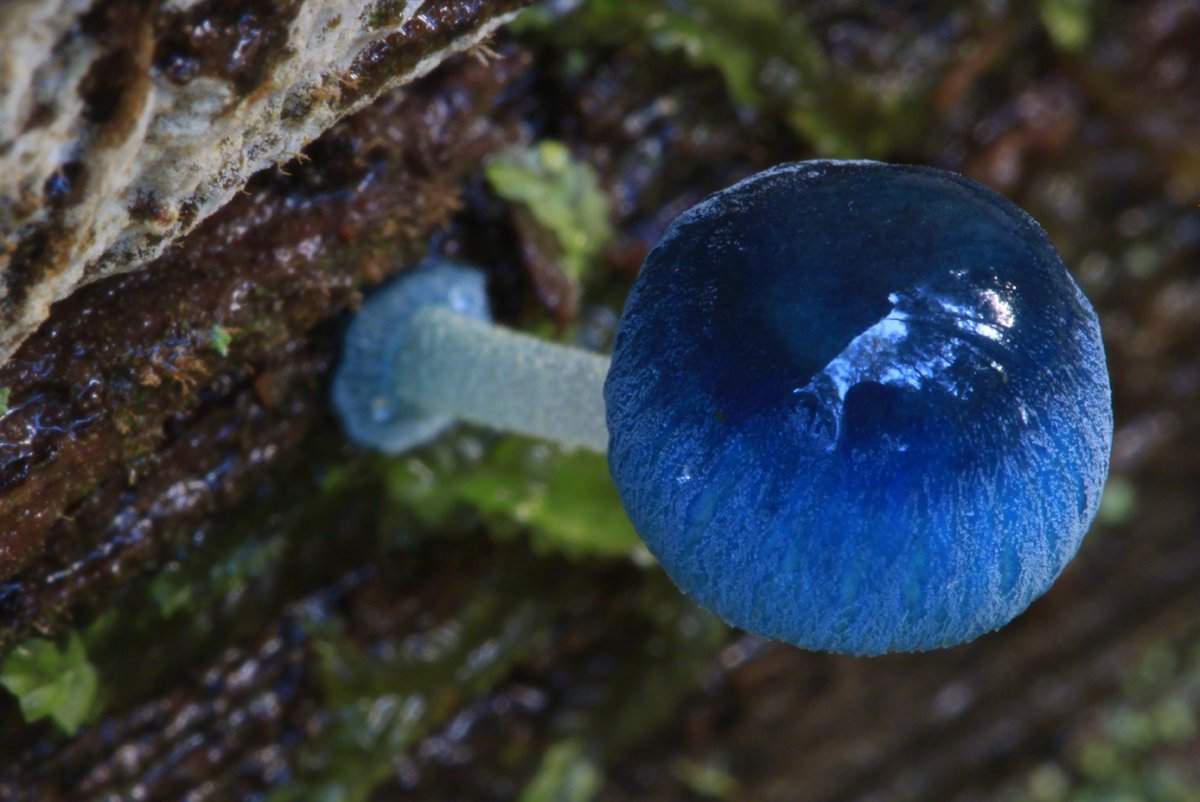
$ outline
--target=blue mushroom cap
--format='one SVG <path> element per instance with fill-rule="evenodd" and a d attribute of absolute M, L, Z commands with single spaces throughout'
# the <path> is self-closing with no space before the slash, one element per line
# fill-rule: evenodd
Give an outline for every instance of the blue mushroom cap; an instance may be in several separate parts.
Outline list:
<path fill-rule="evenodd" d="M 434 438 L 454 422 L 451 416 L 429 412 L 405 401 L 397 393 L 401 380 L 396 371 L 399 354 L 405 349 L 410 333 L 407 322 L 418 309 L 428 306 L 445 306 L 466 317 L 491 321 L 484 274 L 476 269 L 447 262 L 429 261 L 398 277 L 372 294 L 355 317 L 346 334 L 342 360 L 334 379 L 332 391 L 334 406 L 350 439 L 360 445 L 391 453 L 400 453 Z"/>
<path fill-rule="evenodd" d="M 786 165 L 752 176 L 682 214 L 648 257 L 626 305 L 605 390 L 610 468 L 629 516 L 646 543 L 681 589 L 734 625 L 807 648 L 857 654 L 921 650 L 957 644 L 1004 625 L 1045 592 L 1077 550 L 1098 506 L 1109 460 L 1112 426 L 1109 384 L 1097 318 L 1038 223 L 1003 197 L 959 175 L 928 168 L 865 162 L 819 161 Z"/>

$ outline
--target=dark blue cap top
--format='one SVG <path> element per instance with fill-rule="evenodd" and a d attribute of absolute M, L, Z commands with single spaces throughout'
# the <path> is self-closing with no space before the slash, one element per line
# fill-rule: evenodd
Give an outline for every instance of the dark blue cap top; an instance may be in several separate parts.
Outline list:
<path fill-rule="evenodd" d="M 1097 318 L 1037 222 L 1001 196 L 959 175 L 927 168 L 864 162 L 820 161 L 785 165 L 748 178 L 682 214 L 648 257 L 626 306 L 605 391 L 612 472 L 629 515 L 647 544 L 682 590 L 735 625 L 808 648 L 861 654 L 928 649 L 962 642 L 1003 625 L 1045 591 L 1072 557 L 1097 509 L 1108 465 L 1112 427 L 1110 391 Z"/>

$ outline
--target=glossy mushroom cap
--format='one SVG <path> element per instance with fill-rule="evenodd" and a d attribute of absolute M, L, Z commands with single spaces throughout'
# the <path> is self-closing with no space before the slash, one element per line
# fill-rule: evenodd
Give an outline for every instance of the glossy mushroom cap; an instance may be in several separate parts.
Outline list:
<path fill-rule="evenodd" d="M 412 350 L 419 332 L 411 323 L 416 312 L 429 307 L 445 308 L 469 319 L 491 321 L 484 275 L 477 270 L 447 262 L 431 261 L 399 276 L 370 296 L 347 330 L 342 360 L 332 387 L 333 402 L 348 436 L 358 445 L 398 454 L 436 437 L 454 422 L 454 415 L 435 412 L 406 399 L 397 392 L 418 376 L 404 374 L 411 366 L 401 362 L 401 356 Z"/>
<path fill-rule="evenodd" d="M 861 654 L 921 650 L 961 643 L 1007 623 L 1047 589 L 1076 551 L 1097 509 L 1108 466 L 1112 427 L 1110 389 L 1097 319 L 1038 223 L 1006 199 L 956 174 L 920 167 L 824 161 L 785 165 L 756 175 L 706 200 L 678 218 L 647 259 L 626 306 L 605 388 L 611 471 L 635 528 L 681 589 L 734 625 L 807 648 Z"/>

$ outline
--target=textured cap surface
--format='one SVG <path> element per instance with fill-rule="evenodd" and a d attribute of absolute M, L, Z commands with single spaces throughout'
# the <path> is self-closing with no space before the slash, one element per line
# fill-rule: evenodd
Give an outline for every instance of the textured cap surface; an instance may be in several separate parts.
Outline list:
<path fill-rule="evenodd" d="M 1074 555 L 1097 509 L 1108 465 L 1112 426 L 1109 384 L 1097 319 L 1037 222 L 1001 196 L 956 174 L 918 167 L 826 161 L 790 164 L 756 175 L 706 200 L 677 219 L 648 258 L 626 306 L 606 387 L 610 467 L 632 522 L 681 589 L 735 625 L 808 648 L 863 654 L 926 649 L 959 643 L 1003 625 L 1045 591 Z"/>

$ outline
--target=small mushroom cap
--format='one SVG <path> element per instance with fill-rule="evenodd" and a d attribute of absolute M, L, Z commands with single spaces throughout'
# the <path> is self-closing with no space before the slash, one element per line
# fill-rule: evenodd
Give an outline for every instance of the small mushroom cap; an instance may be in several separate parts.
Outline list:
<path fill-rule="evenodd" d="M 858 654 L 921 650 L 957 644 L 1004 625 L 1047 589 L 1075 553 L 1098 507 L 1108 466 L 1112 429 L 1110 389 L 1097 319 L 1038 223 L 1003 197 L 958 175 L 928 168 L 865 162 L 820 161 L 782 165 L 718 193 L 679 217 L 648 257 L 625 308 L 605 389 L 610 468 L 629 516 L 646 543 L 680 588 L 736 626 L 807 648 Z"/>
<path fill-rule="evenodd" d="M 353 320 L 346 334 L 342 362 L 334 379 L 332 395 L 335 408 L 350 439 L 360 445 L 390 453 L 400 453 L 430 441 L 454 422 L 451 416 L 430 413 L 402 400 L 396 393 L 405 380 L 397 374 L 398 355 L 405 349 L 411 331 L 405 323 L 417 310 L 431 305 L 447 307 L 466 317 L 491 321 L 484 276 L 479 270 L 447 262 L 426 262 L 393 280 L 373 293 Z"/>

